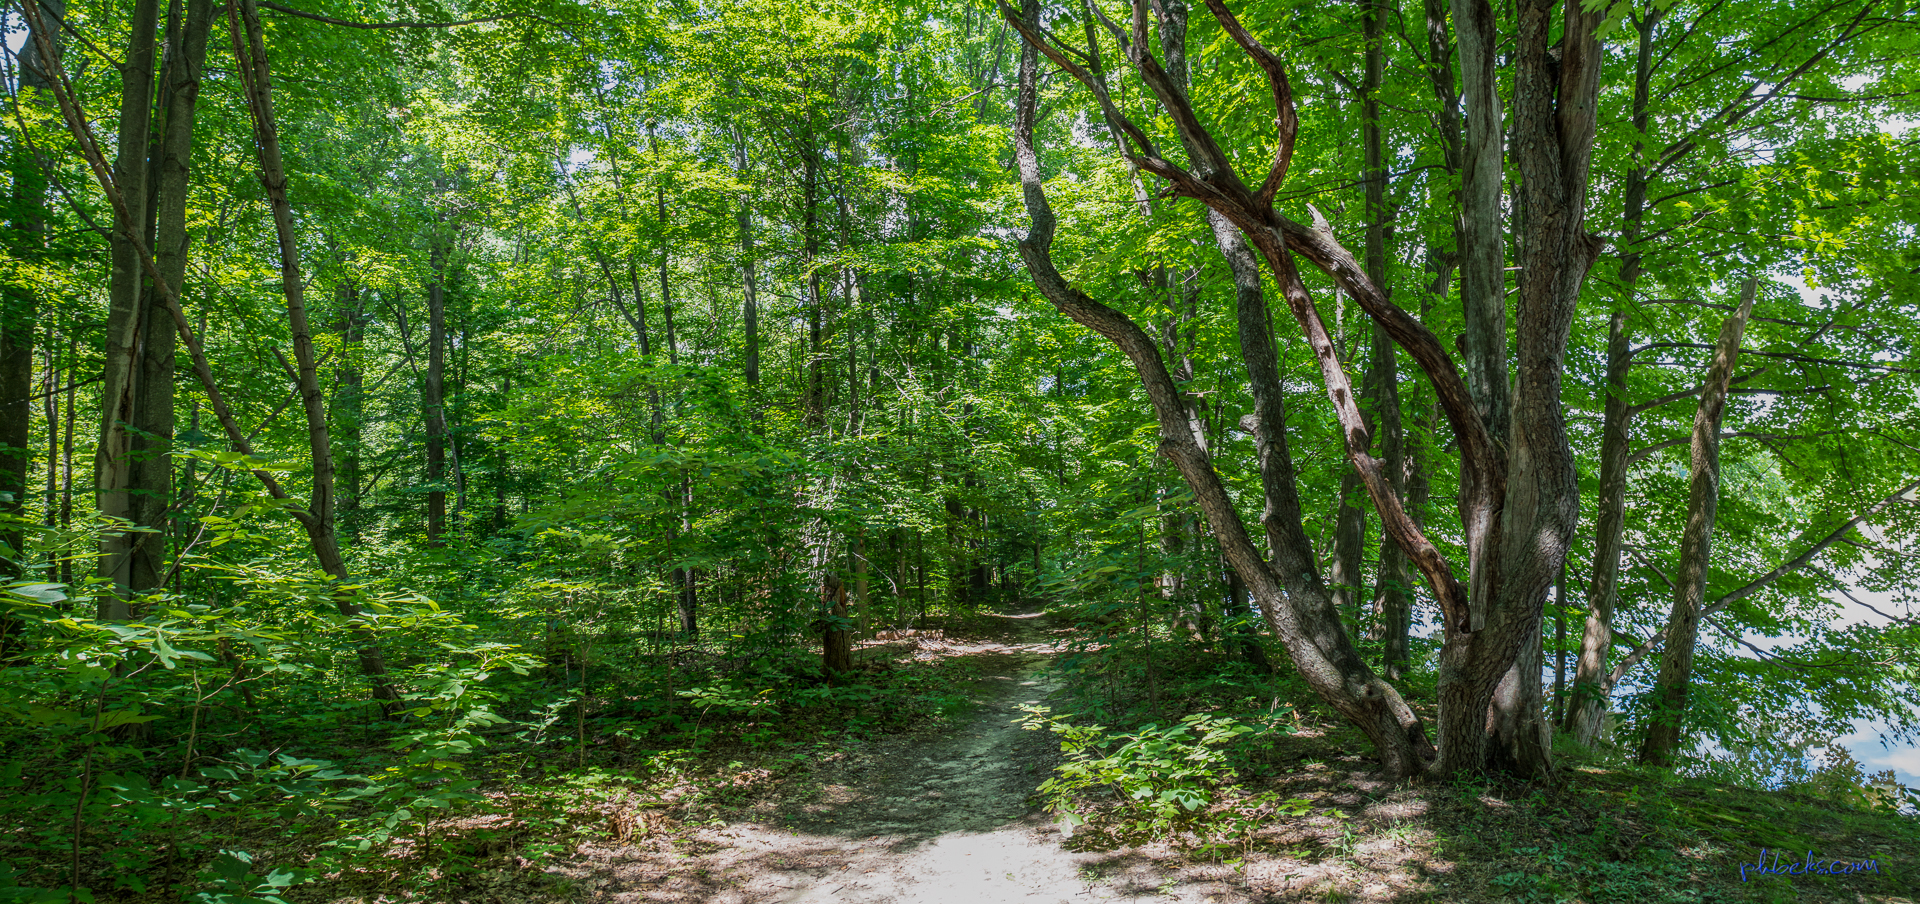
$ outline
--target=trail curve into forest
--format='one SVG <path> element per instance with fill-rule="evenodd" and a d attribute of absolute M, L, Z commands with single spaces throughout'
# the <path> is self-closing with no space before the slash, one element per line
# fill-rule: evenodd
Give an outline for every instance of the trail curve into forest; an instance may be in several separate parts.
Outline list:
<path fill-rule="evenodd" d="M 1041 702 L 1056 686 L 1044 670 L 1054 649 L 1042 631 L 1042 615 L 995 616 L 1005 632 L 966 655 L 979 657 L 984 670 L 974 688 L 975 711 L 957 726 L 932 737 L 880 742 L 820 770 L 816 792 L 786 801 L 769 812 L 693 833 L 670 850 L 604 847 L 583 849 L 586 858 L 563 869 L 584 900 L 620 902 L 715 902 L 719 904 L 1061 904 L 1101 901 L 1173 902 L 1218 900 L 1225 888 L 1171 887 L 1146 858 L 1068 852 L 1046 814 L 1028 805 L 1028 798 L 1049 771 L 1051 738 L 1023 731 L 1016 723 L 1021 704 Z"/>

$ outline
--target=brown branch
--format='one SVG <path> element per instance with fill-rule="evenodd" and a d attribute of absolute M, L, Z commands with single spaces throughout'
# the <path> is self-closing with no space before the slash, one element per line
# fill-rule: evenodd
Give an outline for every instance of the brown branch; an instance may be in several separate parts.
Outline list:
<path fill-rule="evenodd" d="M 1090 89 L 1110 122 L 1122 130 L 1134 145 L 1136 155 L 1155 158 L 1158 154 L 1151 140 L 1140 127 L 1121 113 L 1111 99 L 1101 80 L 1096 79 L 1083 67 L 1067 58 L 1057 46 L 1040 33 L 1037 27 L 1026 22 L 1006 0 L 996 0 L 1004 18 L 1018 31 L 1028 43 L 1054 63 Z"/>
<path fill-rule="evenodd" d="M 1505 464 L 1451 356 L 1430 329 L 1386 298 L 1316 212 L 1316 226 L 1309 228 L 1276 213 L 1240 180 L 1223 150 L 1199 120 L 1187 98 L 1143 42 L 1145 6 L 1136 6 L 1133 39 L 1128 44 L 1128 57 L 1171 117 L 1197 172 L 1190 172 L 1149 151 L 1134 155 L 1136 165 L 1169 181 L 1173 193 L 1202 201 L 1246 233 L 1276 274 L 1297 273 L 1291 254 L 1298 253 L 1331 276 L 1428 375 L 1463 451 L 1464 476 L 1477 499 L 1499 500 L 1505 495 Z M 1456 602 L 1466 614 L 1469 600 L 1445 560 L 1404 513 L 1400 501 L 1390 490 L 1374 497 L 1383 517 L 1404 549 L 1426 549 L 1430 556 L 1413 555 L 1451 615 Z M 1051 47 L 1005 0 L 999 0 L 1001 12 L 1035 48 L 1092 89 L 1106 110 L 1111 108 L 1099 81 Z M 1353 405 L 1351 386 L 1336 357 L 1330 366 L 1322 361 L 1323 376 L 1337 408 Z M 1289 291 L 1289 305 L 1309 335 L 1324 329 L 1302 287 L 1297 296 Z M 1371 459 L 1363 446 L 1350 459 L 1364 474 Z M 1280 67 L 1276 57 L 1255 52 L 1271 76 Z M 1471 631 L 1478 627 L 1470 617 L 1460 620 L 1458 630 Z M 1208 5 L 1219 19 L 1226 8 L 1211 0 Z M 1110 115 L 1125 127 L 1135 128 L 1114 110 Z M 1356 433 L 1342 424 L 1350 445 Z M 1143 135 L 1134 144 L 1148 149 Z M 1260 45 L 1239 28 L 1248 43 Z"/>
<path fill-rule="evenodd" d="M 1743 438 L 1766 440 L 1810 439 L 1835 435 L 1845 435 L 1848 431 L 1823 431 L 1811 434 L 1778 434 L 1748 431 L 1730 432 L 1718 434 L 1720 439 Z M 1637 463 L 1662 450 L 1685 444 L 1690 441 L 1687 436 L 1658 443 L 1632 453 L 1626 461 L 1630 464 Z"/>
<path fill-rule="evenodd" d="M 1205 450 L 1197 442 L 1182 399 L 1154 339 L 1124 313 L 1099 302 L 1065 280 L 1050 257 L 1057 221 L 1046 195 L 1033 142 L 1036 96 L 1036 52 L 1046 52 L 1024 17 L 1037 17 L 1038 0 L 1027 0 L 1024 14 L 1016 13 L 1002 0 L 1001 10 L 1029 41 L 1022 58 L 1014 131 L 1014 153 L 1030 227 L 1018 250 L 1037 288 L 1057 310 L 1112 342 L 1131 361 L 1149 398 L 1162 438 L 1158 451 L 1172 461 L 1194 493 L 1221 550 L 1262 602 L 1261 611 L 1310 686 L 1329 704 L 1356 723 L 1376 743 L 1387 773 L 1404 776 L 1422 771 L 1435 753 L 1418 719 L 1391 686 L 1377 678 L 1358 655 L 1336 617 L 1326 624 L 1324 605 L 1317 609 L 1292 596 L 1287 587 L 1300 575 L 1281 576 L 1256 550 L 1238 511 Z M 1151 161 L 1189 180 L 1193 177 L 1162 161 Z"/>
<path fill-rule="evenodd" d="M 1206 4 L 1224 29 L 1267 75 L 1276 110 L 1277 145 L 1270 170 L 1254 199 L 1262 208 L 1269 208 L 1287 175 L 1299 128 L 1296 107 L 1282 61 L 1248 32 L 1233 13 L 1225 7 L 1223 0 L 1205 0 Z"/>

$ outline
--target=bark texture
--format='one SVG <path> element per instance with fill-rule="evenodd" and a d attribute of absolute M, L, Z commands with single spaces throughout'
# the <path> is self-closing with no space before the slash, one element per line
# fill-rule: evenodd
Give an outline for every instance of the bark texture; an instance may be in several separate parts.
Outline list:
<path fill-rule="evenodd" d="M 1703 606 L 1714 524 L 1717 516 L 1719 473 L 1719 432 L 1732 376 L 1740 351 L 1740 341 L 1755 301 L 1757 279 L 1748 279 L 1738 308 L 1723 324 L 1697 410 L 1692 431 L 1687 518 L 1681 540 L 1679 569 L 1675 575 L 1675 598 L 1669 620 L 1667 645 L 1653 690 L 1654 700 L 1649 732 L 1638 757 L 1643 765 L 1669 766 L 1681 743 L 1700 613 Z"/>
<path fill-rule="evenodd" d="M 1388 775 L 1417 775 L 1433 755 L 1422 726 L 1393 688 L 1370 671 L 1354 649 L 1317 576 L 1310 570 L 1294 573 L 1288 582 L 1257 552 L 1206 452 L 1196 442 L 1183 401 L 1154 339 L 1123 313 L 1096 301 L 1065 281 L 1050 259 L 1056 219 L 1047 200 L 1032 140 L 1037 96 L 1037 1 L 1029 0 L 1024 14 L 1009 12 L 1009 18 L 1029 37 L 1021 59 L 1015 130 L 1015 155 L 1032 229 L 1020 244 L 1021 255 L 1041 292 L 1061 312 L 1113 342 L 1133 364 L 1152 403 L 1162 437 L 1160 452 L 1171 460 L 1193 490 L 1224 554 L 1262 602 L 1262 612 L 1308 682 L 1323 699 L 1362 729 L 1374 743 Z M 1288 584 L 1318 590 L 1319 607 L 1295 601 L 1287 591 Z M 1218 167 L 1215 172 L 1230 176 L 1230 168 Z M 1135 37 L 1145 39 L 1143 25 Z"/>
<path fill-rule="evenodd" d="M 1625 514 L 1624 510 L 1633 414 L 1626 392 L 1626 381 L 1632 364 L 1630 324 L 1627 317 L 1641 270 L 1642 255 L 1637 246 L 1645 211 L 1648 172 L 1644 140 L 1635 140 L 1636 165 L 1625 182 L 1620 281 L 1622 297 L 1609 322 L 1606 379 L 1592 577 L 1588 589 L 1589 613 L 1584 628 L 1567 717 L 1567 730 L 1582 746 L 1591 746 L 1598 740 L 1609 704 L 1613 683 L 1605 679 L 1612 645 L 1612 621 L 1617 598 Z M 1649 125 L 1653 35 L 1662 14 L 1654 6 L 1640 22 L 1632 119 L 1637 134 L 1644 136 Z"/>
<path fill-rule="evenodd" d="M 1468 378 L 1425 324 L 1396 306 L 1315 211 L 1311 227 L 1277 213 L 1272 202 L 1286 175 L 1298 126 L 1284 65 L 1218 0 L 1206 2 L 1224 32 L 1267 75 L 1279 132 L 1270 169 L 1256 190 L 1243 181 L 1176 81 L 1148 47 L 1149 18 L 1165 9 L 1135 2 L 1130 31 L 1101 18 L 1168 117 L 1189 158 L 1185 167 L 1168 160 L 1145 130 L 1121 113 L 1101 81 L 1078 62 L 1090 57 L 1054 46 L 1037 21 L 1037 4 L 1023 13 L 1002 2 L 1001 11 L 1033 48 L 1090 89 L 1105 116 L 1126 139 L 1122 152 L 1143 171 L 1167 180 L 1171 193 L 1201 201 L 1243 233 L 1271 271 L 1317 363 L 1353 466 L 1383 526 L 1432 587 L 1446 626 L 1440 684 L 1440 758 L 1431 768 L 1443 774 L 1491 769 L 1529 776 L 1549 772 L 1538 675 L 1513 668 L 1531 650 L 1536 664 L 1545 593 L 1563 562 L 1579 501 L 1559 393 L 1574 306 L 1600 243 L 1583 228 L 1601 57 L 1594 31 L 1600 15 L 1570 4 L 1556 30 L 1551 0 L 1523 0 L 1515 42 L 1517 159 L 1524 221 L 1515 368 L 1508 397 L 1503 294 L 1497 283 L 1483 289 L 1467 349 Z M 1425 374 L 1461 454 L 1462 522 L 1471 560 L 1465 585 L 1412 517 L 1385 463 L 1370 451 L 1372 433 L 1335 346 L 1295 266 L 1297 255 L 1326 273 Z M 1133 360 L 1162 423 L 1163 450 L 1186 476 L 1231 562 L 1263 600 L 1280 598 L 1279 577 L 1234 535 L 1239 522 L 1202 450 L 1188 442 L 1177 395 L 1152 343 L 1129 319 L 1066 284 L 1047 257 L 1053 230 L 1032 148 L 1031 86 L 1023 81 L 1023 106 L 1016 119 L 1016 154 L 1033 228 L 1020 249 L 1038 288 L 1063 312 L 1110 338 Z M 1352 646 L 1335 621 L 1336 644 L 1316 649 L 1327 670 L 1308 681 L 1379 744 L 1388 769 L 1415 769 L 1411 743 L 1377 723 L 1357 685 L 1344 688 L 1342 650 Z M 1469 115 L 1497 110 L 1491 74 L 1491 9 L 1463 1 L 1455 15 L 1480 17 L 1481 77 L 1469 73 Z M 1482 140 L 1468 145 L 1482 163 L 1498 168 L 1497 121 L 1481 115 Z M 1299 627 L 1316 627 L 1306 605 L 1293 625 L 1275 626 L 1298 662 L 1306 646 Z M 1466 205 L 1501 237 L 1495 202 Z"/>
<path fill-rule="evenodd" d="M 121 70 L 122 92 L 113 179 L 122 194 L 121 204 L 116 207 L 110 248 L 109 309 L 105 336 L 99 443 L 96 448 L 95 479 L 97 506 L 101 514 L 133 524 L 134 477 L 132 463 L 141 369 L 142 313 L 146 310 L 141 257 L 136 245 L 150 243 L 150 141 L 157 47 L 159 0 L 137 0 L 132 11 L 127 51 Z M 104 535 L 98 574 L 109 581 L 108 591 L 100 595 L 99 618 L 123 621 L 131 617 L 132 552 L 141 535 L 130 530 Z"/>
<path fill-rule="evenodd" d="M 129 590 L 137 593 L 159 588 L 167 572 L 169 517 L 174 510 L 172 443 L 175 429 L 176 336 L 162 297 L 149 285 L 142 285 L 139 329 L 142 335 L 137 365 L 133 433 L 129 446 L 129 518 L 148 530 L 134 539 L 128 562 Z M 153 252 L 160 277 L 175 288 L 185 284 L 189 244 L 186 217 L 195 118 L 213 12 L 212 0 L 189 0 L 170 40 L 176 50 L 169 54 L 162 76 L 160 96 L 160 133 L 150 165 L 153 194 Z"/>

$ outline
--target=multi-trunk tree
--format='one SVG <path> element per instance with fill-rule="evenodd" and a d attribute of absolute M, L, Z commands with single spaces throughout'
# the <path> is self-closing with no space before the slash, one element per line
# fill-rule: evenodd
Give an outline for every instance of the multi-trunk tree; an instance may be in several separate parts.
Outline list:
<path fill-rule="evenodd" d="M 1572 344 L 1575 328 L 1613 307 L 1615 358 L 1647 241 L 1644 212 L 1723 185 L 1695 184 L 1649 199 L 1650 173 L 1666 173 L 1708 139 L 1727 134 L 1795 79 L 1879 22 L 1870 4 L 1795 21 L 1813 37 L 1794 46 L 1804 61 L 1753 83 L 1660 154 L 1649 153 L 1648 134 L 1650 39 L 1663 11 L 1531 1 L 1504 15 L 1471 0 L 1426 9 L 1427 41 L 1404 44 L 1425 53 L 1442 169 L 1459 180 L 1438 228 L 1452 241 L 1430 247 L 1426 293 L 1389 294 L 1378 111 L 1380 31 L 1372 4 L 1364 9 L 1358 140 L 1366 158 L 1348 171 L 1366 186 L 1365 261 L 1347 249 L 1318 209 L 1282 213 L 1301 134 L 1334 103 L 1326 77 L 1296 112 L 1300 70 L 1290 45 L 1311 46 L 1323 38 L 1280 30 L 1259 6 L 1237 11 L 1207 0 L 1208 83 L 1187 77 L 1190 33 L 1184 4 L 1138 2 L 1112 19 L 1104 4 L 1000 6 L 1029 44 L 1016 108 L 1015 151 L 1031 225 L 1019 248 L 1037 287 L 1058 309 L 1112 341 L 1132 362 L 1160 424 L 1161 446 L 1196 495 L 1225 554 L 1248 583 L 1309 684 L 1372 738 L 1390 774 L 1496 770 L 1536 776 L 1550 770 L 1542 653 L 1544 605 L 1579 537 L 1581 428 L 1571 426 L 1566 405 L 1584 377 L 1585 355 Z M 1245 381 L 1252 398 L 1268 542 L 1263 556 L 1248 534 L 1212 452 L 1186 416 L 1181 370 L 1118 303 L 1098 301 L 1054 260 L 1056 221 L 1036 131 L 1046 126 L 1037 53 L 1085 89 L 1130 171 L 1158 177 L 1156 194 L 1187 198 L 1206 206 L 1219 251 L 1233 270 Z M 1323 573 L 1302 525 L 1298 471 L 1286 451 L 1288 429 L 1263 294 L 1269 284 L 1281 293 L 1318 368 L 1352 472 L 1346 486 L 1362 488 L 1381 523 L 1381 582 L 1387 585 L 1402 553 L 1420 572 L 1440 617 L 1438 751 L 1395 692 L 1363 661 L 1339 611 L 1358 588 L 1364 521 L 1342 492 Z M 1443 445 L 1459 455 L 1457 516 L 1442 527 L 1409 503 L 1415 486 L 1393 441 L 1375 449 L 1374 432 L 1394 433 L 1400 421 L 1390 342 L 1419 373 L 1442 418 Z M 1685 549 L 1691 549 L 1669 640 L 1677 638 L 1658 683 L 1665 714 L 1683 698 L 1713 510 L 1698 484 Z M 1589 224 L 1595 158 L 1626 163 L 1625 298 L 1617 301 L 1585 286 L 1609 241 Z M 1625 406 L 1608 401 L 1594 618 L 1603 625 L 1611 600 L 1606 558 L 1618 555 Z M 1601 87 L 1610 51 L 1601 41 L 1626 20 L 1641 38 L 1627 134 L 1611 125 Z M 1323 314 L 1326 290 L 1361 309 L 1377 332 L 1363 386 L 1348 373 L 1356 356 Z M 1607 691 L 1591 679 L 1605 632 L 1590 625 L 1576 681 L 1575 722 L 1587 726 Z M 1441 341 L 1425 301 L 1416 317 L 1396 301 L 1412 294 L 1451 300 L 1441 320 L 1458 326 L 1454 342 Z M 1127 100 L 1098 62 L 1110 46 L 1132 63 L 1127 85 L 1152 101 Z M 1242 75 L 1253 68 L 1265 78 L 1267 111 L 1249 118 Z M 1383 594 L 1384 637 L 1393 640 L 1401 617 Z M 1745 274 L 1781 265 L 1781 256 L 1759 254 Z M 1716 270 L 1695 274 L 1690 292 L 1709 292 Z M 1718 472 L 1710 452 L 1695 452 L 1697 473 Z M 1712 350 L 1713 344 L 1677 342 L 1649 348 Z M 1672 750 L 1678 738 L 1664 735 L 1650 749 Z M 1697 25 L 1717 10 L 1687 10 Z M 1278 133 L 1246 126 L 1271 119 Z M 1625 379 L 1615 364 L 1608 385 Z"/>

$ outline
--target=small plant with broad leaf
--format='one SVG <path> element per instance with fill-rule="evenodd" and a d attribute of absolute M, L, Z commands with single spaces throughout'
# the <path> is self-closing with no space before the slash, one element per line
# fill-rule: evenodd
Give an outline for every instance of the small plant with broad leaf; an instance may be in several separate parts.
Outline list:
<path fill-rule="evenodd" d="M 1194 815 L 1213 804 L 1220 788 L 1235 779 L 1224 746 L 1237 737 L 1278 730 L 1272 726 L 1256 727 L 1231 718 L 1204 714 L 1189 715 L 1172 725 L 1147 724 L 1130 734 L 1116 734 L 1099 725 L 1074 725 L 1069 715 L 1055 715 L 1046 706 L 1028 705 L 1021 723 L 1027 730 L 1048 730 L 1058 736 L 1067 761 L 1056 768 L 1055 774 L 1037 790 L 1068 829 L 1086 824 L 1086 816 L 1080 812 L 1081 800 L 1091 791 L 1108 790 L 1118 798 L 1120 815 L 1126 826 L 1158 835 L 1191 821 Z"/>

